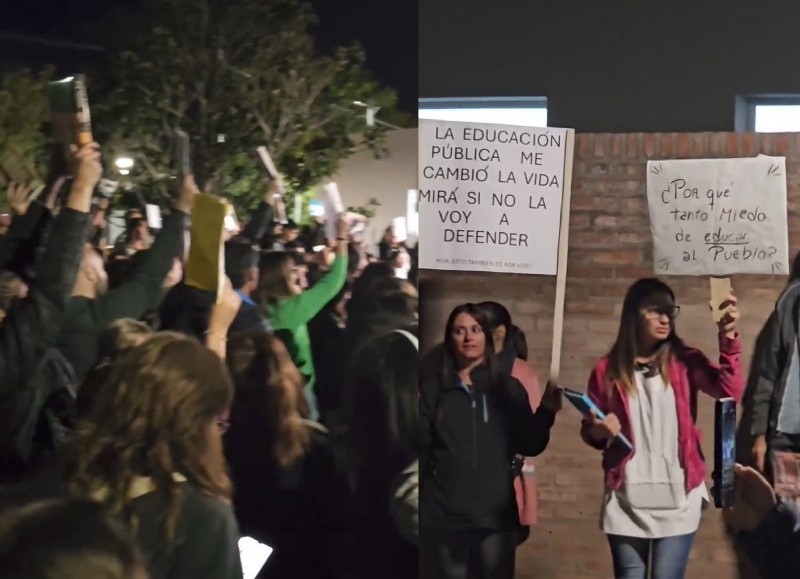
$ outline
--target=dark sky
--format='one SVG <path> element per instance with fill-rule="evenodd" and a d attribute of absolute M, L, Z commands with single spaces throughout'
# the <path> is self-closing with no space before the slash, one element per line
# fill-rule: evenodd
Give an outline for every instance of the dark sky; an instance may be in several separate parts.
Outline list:
<path fill-rule="evenodd" d="M 381 83 L 395 89 L 399 95 L 401 108 L 409 112 L 416 111 L 417 89 L 417 0 L 310 0 L 319 17 L 319 24 L 314 34 L 321 49 L 358 41 L 366 51 L 368 68 L 376 75 Z M 121 6 L 135 6 L 137 0 L 74 0 L 67 2 L 60 0 L 26 0 L 15 2 L 3 1 L 3 14 L 0 20 L 0 50 L 5 56 L 19 54 L 19 45 L 1 37 L 4 32 L 42 35 L 57 39 L 71 38 L 76 23 L 88 23 L 101 20 L 105 12 L 111 8 Z M 27 45 L 23 54 L 28 58 L 41 59 L 43 51 L 47 53 L 55 49 L 37 49 Z M 71 51 L 65 50 L 60 57 L 69 58 L 66 53 Z"/>

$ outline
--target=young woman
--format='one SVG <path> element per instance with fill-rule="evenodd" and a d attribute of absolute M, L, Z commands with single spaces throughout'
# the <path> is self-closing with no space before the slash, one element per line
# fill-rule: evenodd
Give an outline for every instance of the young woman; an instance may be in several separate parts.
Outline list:
<path fill-rule="evenodd" d="M 275 551 L 263 571 L 264 576 L 291 579 L 341 579 L 344 559 L 343 538 L 349 491 L 346 471 L 332 442 L 322 427 L 303 418 L 306 413 L 302 378 L 280 340 L 266 333 L 245 333 L 234 336 L 229 343 L 227 363 L 233 377 L 236 394 L 230 417 L 231 427 L 224 440 L 225 452 L 236 489 L 234 500 L 236 514 L 244 534 L 272 547 Z"/>
<path fill-rule="evenodd" d="M 503 372 L 518 380 L 527 392 L 532 411 L 537 411 L 542 396 L 536 371 L 528 361 L 528 345 L 524 334 L 517 326 L 513 325 L 509 311 L 503 305 L 496 302 L 484 302 L 478 305 L 487 312 L 491 324 L 495 350 Z M 521 527 L 519 541 L 524 542 L 530 534 L 530 526 L 535 524 L 537 520 L 538 495 L 535 474 L 535 465 L 532 457 L 525 457 L 520 455 L 516 457 L 514 485 Z"/>
<path fill-rule="evenodd" d="M 120 517 L 128 523 L 145 558 L 151 579 L 241 579 L 242 573 L 238 547 L 239 531 L 230 505 L 231 485 L 226 473 L 221 437 L 227 426 L 227 415 L 233 393 L 230 377 L 218 355 L 192 339 L 170 333 L 161 333 L 153 336 L 126 354 L 116 363 L 106 384 L 97 394 L 88 422 L 78 434 L 66 474 L 71 488 L 77 495 L 97 501 L 110 515 Z"/>
<path fill-rule="evenodd" d="M 405 330 L 396 330 L 374 338 L 356 353 L 353 360 L 347 416 L 349 429 L 347 438 L 355 496 L 352 512 L 356 547 L 354 577 L 368 579 L 376 577 L 406 579 L 418 575 L 418 504 L 419 410 L 418 343 L 415 334 Z"/>
<path fill-rule="evenodd" d="M 261 274 L 259 295 L 266 314 L 278 336 L 283 340 L 292 358 L 305 380 L 305 392 L 311 419 L 315 420 L 319 418 L 315 393 L 315 374 L 307 325 L 340 291 L 344 286 L 347 278 L 348 254 L 347 223 L 341 219 L 337 225 L 337 255 L 328 272 L 311 288 L 304 291 L 298 280 L 297 267 L 290 254 L 283 252 L 271 252 L 264 255 L 260 267 Z"/>
<path fill-rule="evenodd" d="M 440 377 L 424 381 L 420 392 L 420 466 L 421 476 L 420 499 L 420 577 L 434 579 L 513 579 L 519 520 L 513 485 L 513 460 L 515 455 L 536 456 L 546 448 L 557 405 L 546 395 L 541 408 L 533 414 L 524 386 L 500 370 L 495 353 L 491 328 L 484 310 L 471 303 L 455 308 L 447 321 L 442 371 Z"/>
<path fill-rule="evenodd" d="M 596 365 L 589 380 L 589 395 L 607 417 L 602 421 L 591 415 L 584 418 L 581 435 L 590 446 L 603 451 L 606 491 L 602 509 L 601 526 L 610 544 L 616 579 L 645 579 L 651 566 L 653 579 L 681 579 L 685 576 L 690 551 L 708 495 L 704 482 L 706 469 L 700 446 L 700 435 L 695 426 L 698 393 L 702 391 L 715 398 L 731 397 L 739 401 L 744 385 L 740 362 L 741 344 L 735 328 L 739 316 L 735 297 L 730 296 L 722 306 L 726 311 L 719 324 L 719 365 L 712 362 L 700 351 L 683 345 L 675 330 L 675 321 L 679 311 L 672 289 L 658 279 L 641 279 L 630 287 L 624 299 L 618 336 L 609 354 Z M 616 437 L 621 431 L 635 447 L 632 451 Z"/>

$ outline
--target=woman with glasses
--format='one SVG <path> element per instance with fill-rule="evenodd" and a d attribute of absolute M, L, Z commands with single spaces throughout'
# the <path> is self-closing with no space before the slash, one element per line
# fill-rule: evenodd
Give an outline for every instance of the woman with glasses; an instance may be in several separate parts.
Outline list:
<path fill-rule="evenodd" d="M 145 558 L 150 579 L 241 579 L 242 571 L 238 547 L 239 531 L 230 502 L 231 484 L 226 471 L 222 438 L 233 396 L 232 380 L 219 356 L 195 340 L 176 334 L 164 332 L 154 335 L 122 356 L 113 366 L 107 379 L 97 393 L 86 422 L 78 434 L 68 460 L 66 480 L 77 495 L 100 503 L 106 513 L 128 523 Z"/>
<path fill-rule="evenodd" d="M 741 342 L 735 330 L 739 315 L 733 294 L 720 307 L 724 314 L 719 322 L 719 364 L 712 362 L 699 350 L 686 346 L 676 333 L 675 324 L 680 309 L 670 288 L 658 279 L 641 279 L 630 287 L 624 299 L 618 336 L 609 353 L 593 369 L 589 382 L 589 396 L 606 416 L 603 421 L 592 415 L 584 417 L 581 434 L 587 444 L 602 451 L 606 490 L 602 507 L 601 528 L 608 537 L 616 579 L 682 579 L 685 575 L 689 556 L 702 511 L 708 503 L 708 493 L 704 483 L 706 470 L 700 446 L 700 433 L 695 426 L 698 392 L 703 392 L 714 398 L 733 397 L 738 403 L 745 385 L 740 364 Z M 621 432 L 632 443 L 632 449 L 618 437 Z"/>

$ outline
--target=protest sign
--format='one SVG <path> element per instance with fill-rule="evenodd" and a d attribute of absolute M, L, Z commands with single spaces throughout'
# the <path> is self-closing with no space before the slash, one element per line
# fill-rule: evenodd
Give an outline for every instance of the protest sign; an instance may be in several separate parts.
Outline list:
<path fill-rule="evenodd" d="M 654 247 L 654 266 L 656 274 L 724 276 L 734 274 L 788 274 L 788 243 L 785 157 L 760 156 L 752 158 L 649 161 L 647 167 L 647 192 Z"/>
<path fill-rule="evenodd" d="M 420 124 L 419 239 L 424 250 L 420 252 L 420 267 L 434 269 L 555 275 L 557 271 L 568 142 L 574 132 L 568 129 L 521 127 L 422 120 Z"/>

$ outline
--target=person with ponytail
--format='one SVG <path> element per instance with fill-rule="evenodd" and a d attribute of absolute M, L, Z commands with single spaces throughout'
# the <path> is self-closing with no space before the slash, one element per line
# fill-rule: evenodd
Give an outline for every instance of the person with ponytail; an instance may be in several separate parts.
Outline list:
<path fill-rule="evenodd" d="M 685 577 L 690 553 L 703 510 L 708 502 L 708 493 L 704 483 L 706 472 L 696 421 L 698 392 L 703 392 L 715 399 L 730 397 L 738 402 L 743 392 L 744 382 L 740 361 L 741 343 L 736 328 L 739 315 L 733 294 L 719 308 L 725 312 L 718 324 L 719 364 L 712 362 L 699 350 L 686 346 L 676 333 L 676 319 L 680 310 L 672 290 L 659 279 L 640 279 L 629 288 L 623 303 L 618 336 L 608 355 L 597 364 L 591 373 L 588 390 L 589 396 L 605 415 L 603 421 L 593 415 L 584 416 L 581 434 L 587 444 L 603 453 L 605 488 L 600 525 L 610 544 L 615 578 L 620 579 L 681 579 Z M 622 432 L 633 445 L 632 449 L 618 438 Z"/>
<path fill-rule="evenodd" d="M 512 321 L 509 311 L 502 305 L 496 302 L 487 301 L 477 305 L 488 313 L 492 331 L 495 350 L 503 372 L 519 381 L 526 390 L 532 411 L 537 412 L 542 396 L 538 378 L 534 367 L 528 361 L 528 344 L 524 333 Z M 520 529 L 519 544 L 523 542 L 530 536 L 530 526 L 536 524 L 538 508 L 537 500 L 538 494 L 535 473 L 534 458 L 516 455 L 514 465 L 515 471 L 514 486 L 520 521 Z"/>

